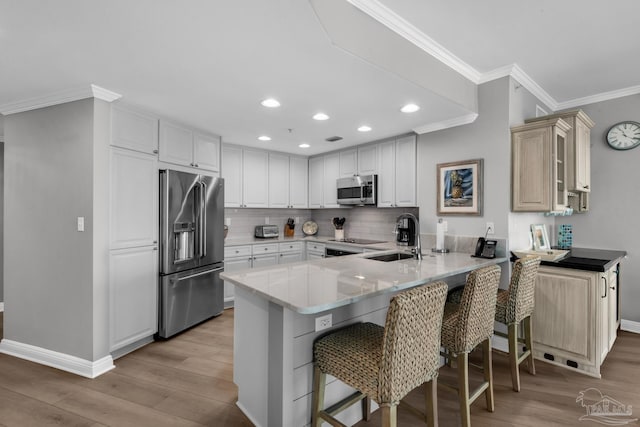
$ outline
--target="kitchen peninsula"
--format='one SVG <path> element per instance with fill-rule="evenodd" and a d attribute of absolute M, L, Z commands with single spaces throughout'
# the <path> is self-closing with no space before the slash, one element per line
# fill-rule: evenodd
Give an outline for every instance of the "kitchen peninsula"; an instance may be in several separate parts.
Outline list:
<path fill-rule="evenodd" d="M 222 279 L 235 284 L 234 368 L 234 381 L 238 386 L 238 405 L 256 426 L 294 426 L 307 425 L 311 418 L 312 360 L 312 346 L 315 338 L 329 329 L 367 320 L 383 326 L 390 297 L 399 291 L 434 281 L 452 279 L 452 285 L 460 281 L 459 277 L 475 269 L 494 264 L 506 266 L 507 258 L 484 259 L 471 257 L 468 253 L 426 254 L 423 260 L 403 259 L 391 262 L 382 262 L 371 258 L 394 253 L 398 251 L 384 251 L 273 266 L 222 274 Z M 352 390 L 338 380 L 326 385 L 326 404 L 332 404 L 349 394 Z M 360 419 L 360 412 L 356 406 L 343 413 L 343 422 L 350 425 Z"/>

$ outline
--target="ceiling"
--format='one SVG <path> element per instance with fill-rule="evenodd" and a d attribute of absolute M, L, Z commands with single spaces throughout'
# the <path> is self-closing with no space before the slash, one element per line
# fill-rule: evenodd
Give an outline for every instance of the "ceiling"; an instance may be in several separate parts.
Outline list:
<path fill-rule="evenodd" d="M 54 2 L 0 0 L 0 111 L 6 112 L 27 100 L 59 95 L 93 84 L 122 95 L 121 101 L 221 136 L 225 142 L 306 155 L 311 155 L 413 131 L 421 133 L 472 121 L 476 115 L 476 84 L 511 74 L 555 110 L 640 91 L 640 40 L 633 17 L 640 13 L 640 2 L 629 0 L 585 2 L 581 0 L 514 2 L 510 0 L 461 1 L 403 0 L 240 0 L 228 2 L 151 0 L 62 0 Z M 276 97 L 282 106 L 271 110 L 260 105 L 261 99 Z M 399 108 L 410 101 L 422 107 L 413 114 L 400 113 Z M 317 122 L 310 117 L 321 110 L 331 119 Z M 365 124 L 374 128 L 368 133 L 357 132 L 356 127 Z M 326 142 L 326 137 L 343 136 L 342 142 Z M 257 141 L 259 135 L 271 136 L 271 142 Z M 308 142 L 310 149 L 297 147 Z"/>

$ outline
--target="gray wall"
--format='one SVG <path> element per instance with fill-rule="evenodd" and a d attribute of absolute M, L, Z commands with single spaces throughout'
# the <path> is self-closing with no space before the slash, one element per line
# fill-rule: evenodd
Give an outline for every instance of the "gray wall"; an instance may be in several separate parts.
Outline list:
<path fill-rule="evenodd" d="M 12 115 L 5 117 L 5 224 L 5 256 L 5 299 L 4 338 L 89 360 L 96 360 L 107 355 L 106 313 L 108 302 L 106 292 L 108 262 L 106 233 L 108 209 L 107 178 L 109 114 L 100 100 L 87 99 Z M 85 232 L 76 232 L 76 221 L 79 216 L 85 217 Z M 94 118 L 107 123 L 94 126 Z M 105 175 L 96 180 L 94 174 Z M 106 341 L 98 344 L 94 340 Z"/>
<path fill-rule="evenodd" d="M 4 141 L 3 135 L 0 135 L 0 302 L 4 302 Z"/>
<path fill-rule="evenodd" d="M 621 291 L 622 319 L 640 322 L 640 264 L 635 262 L 635 257 L 640 255 L 640 229 L 637 225 L 637 217 L 640 210 L 640 147 L 627 151 L 617 151 L 609 148 L 605 141 L 605 135 L 609 128 L 616 123 L 626 120 L 640 121 L 640 94 L 587 105 L 581 107 L 595 123 L 595 127 L 591 130 L 591 183 L 590 212 L 583 214 L 575 214 L 569 217 L 555 219 L 558 224 L 563 223 L 573 224 L 574 228 L 573 232 L 574 246 L 626 250 L 629 258 L 623 261 Z"/>

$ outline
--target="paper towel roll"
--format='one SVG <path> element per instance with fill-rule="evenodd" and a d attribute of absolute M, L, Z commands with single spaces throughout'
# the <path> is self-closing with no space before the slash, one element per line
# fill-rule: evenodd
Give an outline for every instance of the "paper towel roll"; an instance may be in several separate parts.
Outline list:
<path fill-rule="evenodd" d="M 440 250 L 444 249 L 445 231 L 445 224 L 443 224 L 441 220 L 437 223 L 436 228 L 436 250 Z"/>

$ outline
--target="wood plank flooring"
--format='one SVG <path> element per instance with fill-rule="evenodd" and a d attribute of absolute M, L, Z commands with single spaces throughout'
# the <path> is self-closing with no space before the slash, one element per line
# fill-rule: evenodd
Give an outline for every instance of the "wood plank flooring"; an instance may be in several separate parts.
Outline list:
<path fill-rule="evenodd" d="M 237 390 L 232 381 L 233 337 L 233 310 L 226 310 L 222 315 L 167 341 L 153 343 L 116 361 L 116 369 L 92 380 L 5 355 L 0 354 L 0 426 L 93 426 L 252 426 L 250 422 L 235 405 Z M 637 380 L 640 376 L 640 365 L 636 362 L 640 353 L 640 335 L 619 331 L 619 336 L 602 369 L 603 379 L 599 380 L 537 361 L 537 376 L 521 373 L 522 392 L 512 392 L 507 359 L 504 354 L 494 351 L 494 367 L 496 412 L 490 413 L 485 410 L 484 399 L 480 398 L 472 405 L 471 417 L 474 426 L 586 426 L 594 422 L 578 420 L 586 412 L 575 399 L 580 391 L 592 387 L 634 409 L 636 418 L 640 418 L 640 389 Z M 438 398 L 439 420 L 441 426 L 458 426 L 460 421 L 455 394 L 440 386 Z M 401 408 L 399 412 L 399 425 L 411 427 L 425 425 L 412 414 Z M 421 407 L 425 403 L 422 389 L 416 389 L 406 398 L 413 406 Z M 455 369 L 441 368 L 440 381 L 454 382 Z M 377 427 L 381 425 L 380 416 L 376 411 L 368 423 L 357 423 L 358 427 Z M 0 326 L 4 323 L 0 312 Z"/>

